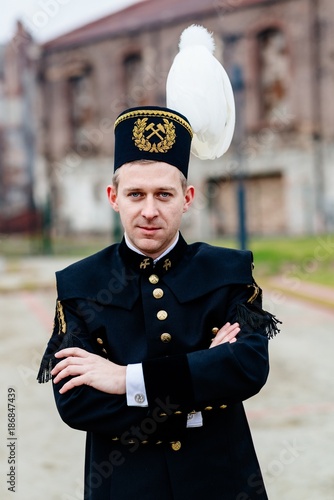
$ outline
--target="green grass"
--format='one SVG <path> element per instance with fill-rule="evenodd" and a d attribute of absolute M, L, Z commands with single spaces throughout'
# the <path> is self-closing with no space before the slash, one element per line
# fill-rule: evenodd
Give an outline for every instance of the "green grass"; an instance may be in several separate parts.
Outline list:
<path fill-rule="evenodd" d="M 82 257 L 87 256 L 103 248 L 111 243 L 108 237 L 96 236 L 56 237 L 52 243 L 48 241 L 44 241 L 37 237 L 11 236 L 0 238 L 0 255 L 9 258 L 17 258 L 30 256 L 43 255 L 66 256 Z"/>
<path fill-rule="evenodd" d="M 249 249 L 253 251 L 255 267 L 254 273 L 256 278 L 263 278 L 283 274 L 292 279 L 296 279 L 334 286 L 334 234 L 319 236 L 297 237 L 263 238 L 255 237 L 249 239 Z M 25 256 L 47 254 L 58 256 L 72 256 L 80 258 L 88 255 L 110 244 L 112 240 L 105 236 L 89 237 L 85 236 L 66 238 L 55 238 L 51 248 L 39 239 L 19 237 L 0 237 L 0 254 L 10 259 L 16 259 Z M 212 241 L 210 243 L 221 246 L 237 248 L 237 240 L 228 238 Z"/>
<path fill-rule="evenodd" d="M 275 238 L 252 238 L 249 242 L 249 249 L 253 251 L 255 267 L 254 274 L 260 277 L 268 277 L 285 273 L 284 274 L 291 279 L 297 278 L 306 281 L 332 286 L 334 286 L 334 234 L 319 236 Z M 236 247 L 235 242 L 231 241 L 220 240 L 212 243 L 220 245 Z"/>

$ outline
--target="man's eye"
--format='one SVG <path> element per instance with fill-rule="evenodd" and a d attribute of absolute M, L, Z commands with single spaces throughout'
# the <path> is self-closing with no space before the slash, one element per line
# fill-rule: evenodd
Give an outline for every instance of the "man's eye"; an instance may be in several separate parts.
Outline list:
<path fill-rule="evenodd" d="M 163 198 L 167 198 L 170 197 L 170 193 L 166 192 L 162 192 L 161 194 L 160 192 L 160 196 Z"/>
<path fill-rule="evenodd" d="M 128 196 L 135 198 L 136 198 L 140 197 L 140 193 L 138 192 L 133 192 L 128 194 L 130 195 Z"/>

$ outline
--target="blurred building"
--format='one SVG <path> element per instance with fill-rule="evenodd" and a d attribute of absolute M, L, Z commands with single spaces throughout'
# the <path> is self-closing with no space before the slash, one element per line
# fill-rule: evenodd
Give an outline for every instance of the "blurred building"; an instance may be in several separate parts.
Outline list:
<path fill-rule="evenodd" d="M 35 202 L 34 192 L 36 157 L 36 60 L 38 56 L 39 50 L 29 34 L 25 30 L 21 23 L 18 23 L 16 32 L 10 43 L 0 48 L 0 232 L 9 233 L 27 231 L 31 232 L 37 231 L 40 225 L 40 217 Z"/>
<path fill-rule="evenodd" d="M 334 53 L 331 38 L 334 22 L 334 3 L 330 0 L 214 0 L 206 3 L 200 0 L 145 0 L 128 8 L 89 24 L 48 42 L 42 47 L 39 62 L 39 160 L 36 164 L 45 166 L 42 186 L 36 183 L 35 188 L 41 200 L 50 199 L 53 225 L 58 233 L 92 232 L 103 233 L 117 229 L 117 222 L 107 201 L 105 187 L 110 181 L 113 169 L 113 123 L 117 114 L 127 107 L 149 104 L 165 105 L 165 85 L 167 74 L 178 49 L 178 40 L 183 29 L 193 23 L 201 24 L 214 33 L 217 57 L 224 65 L 234 85 L 237 105 L 237 125 L 234 142 L 228 153 L 218 160 L 202 162 L 192 158 L 190 180 L 197 186 L 197 202 L 185 218 L 183 231 L 190 240 L 237 234 L 240 209 L 240 187 L 245 194 L 247 227 L 250 233 L 259 235 L 304 234 L 331 229 L 334 225 L 334 172 L 332 167 L 334 151 L 334 105 L 331 98 L 334 75 Z M 48 181 L 48 194 L 45 189 L 46 177 Z"/>

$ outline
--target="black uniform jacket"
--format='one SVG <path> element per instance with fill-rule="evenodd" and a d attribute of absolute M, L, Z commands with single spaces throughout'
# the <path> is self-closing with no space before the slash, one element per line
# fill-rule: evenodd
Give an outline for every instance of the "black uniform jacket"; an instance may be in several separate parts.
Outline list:
<path fill-rule="evenodd" d="M 53 388 L 60 417 L 70 426 L 87 432 L 85 484 L 85 500 L 151 500 L 220 499 L 228 500 L 267 499 L 242 402 L 258 392 L 266 381 L 268 373 L 268 338 L 274 333 L 276 318 L 261 310 L 261 292 L 252 278 L 252 252 L 213 247 L 203 243 L 187 245 L 181 235 L 177 246 L 154 265 L 152 259 L 131 251 L 123 240 L 57 273 L 58 297 L 54 331 L 42 361 L 39 382 L 47 381 L 55 362 L 54 351 L 70 346 L 77 346 L 105 357 L 120 365 L 142 363 L 149 407 L 127 407 L 126 395 L 110 395 L 85 385 L 73 389 L 63 395 L 59 394 L 60 383 Z M 227 322 L 239 321 L 242 327 L 236 343 L 225 344 L 209 349 L 214 329 L 222 327 Z M 187 429 L 187 419 L 191 419 L 194 411 L 202 412 L 203 426 Z"/>

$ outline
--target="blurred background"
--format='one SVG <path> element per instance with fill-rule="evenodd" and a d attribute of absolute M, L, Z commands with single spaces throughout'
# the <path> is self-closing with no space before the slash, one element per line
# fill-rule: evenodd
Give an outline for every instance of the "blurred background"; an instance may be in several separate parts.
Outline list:
<path fill-rule="evenodd" d="M 179 34 L 192 23 L 201 24 L 213 33 L 216 46 L 215 56 L 222 62 L 233 84 L 238 120 L 231 148 L 219 161 L 191 160 L 189 181 L 197 187 L 197 199 L 184 219 L 182 231 L 188 241 L 202 240 L 221 245 L 252 249 L 255 256 L 255 276 L 264 289 L 264 306 L 284 321 L 280 336 L 271 342 L 271 376 L 263 391 L 246 406 L 271 500 L 330 500 L 334 497 L 333 452 L 334 435 L 333 416 L 334 366 L 332 361 L 334 305 L 334 50 L 334 4 L 333 0 L 100 0 L 12 0 L 2 7 L 0 19 L 0 328 L 1 380 L 17 389 L 19 437 L 18 499 L 82 499 L 83 435 L 63 426 L 53 404 L 50 384 L 40 386 L 35 382 L 40 360 L 52 328 L 55 295 L 54 271 L 119 239 L 123 236 L 119 220 L 108 204 L 105 189 L 113 173 L 113 126 L 116 116 L 127 107 L 155 104 L 164 106 L 166 77 L 178 49 Z M 3 479 L 8 471 L 6 441 L 0 442 L 0 472 Z M 0 498 L 9 498 L 5 480 L 0 485 Z"/>
<path fill-rule="evenodd" d="M 97 237 L 108 243 L 120 237 L 119 221 L 109 208 L 105 191 L 113 170 L 113 123 L 117 114 L 127 107 L 149 104 L 165 105 L 165 85 L 167 73 L 177 52 L 180 33 L 192 23 L 201 24 L 214 33 L 216 56 L 226 68 L 234 88 L 237 110 L 237 124 L 232 147 L 223 158 L 213 161 L 192 160 L 190 180 L 197 186 L 198 194 L 194 209 L 185 219 L 183 231 L 189 240 L 231 238 L 241 247 L 249 246 L 248 237 L 302 237 L 331 232 L 334 227 L 334 113 L 332 95 L 334 76 L 334 49 L 331 36 L 334 20 L 334 3 L 328 0 L 214 0 L 207 2 L 188 0 L 103 1 L 94 6 L 92 2 L 75 0 L 32 0 L 24 2 L 11 2 L 2 20 L 0 56 L 0 230 L 5 251 L 4 236 L 30 236 L 37 243 L 31 251 L 49 253 L 64 239 L 77 241 L 89 237 Z"/>

